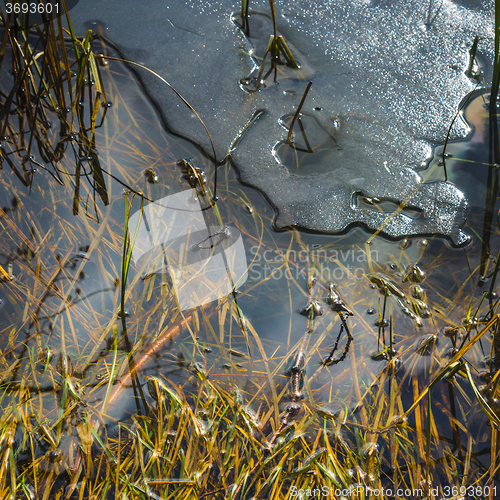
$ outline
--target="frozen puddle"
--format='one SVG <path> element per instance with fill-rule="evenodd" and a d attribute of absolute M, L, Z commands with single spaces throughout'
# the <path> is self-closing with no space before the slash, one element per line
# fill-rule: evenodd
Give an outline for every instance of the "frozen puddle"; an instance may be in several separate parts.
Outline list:
<path fill-rule="evenodd" d="M 466 76 L 470 48 L 476 35 L 481 37 L 482 64 L 490 64 L 492 39 L 492 2 L 459 4 L 447 1 L 424 3 L 410 0 L 370 2 L 316 2 L 305 0 L 277 5 L 278 27 L 301 66 L 301 72 L 282 67 L 275 85 L 269 78 L 264 89 L 245 93 L 241 80 L 253 73 L 272 32 L 267 0 L 252 2 L 252 25 L 249 40 L 232 21 L 242 3 L 193 0 L 186 2 L 147 2 L 147 8 L 129 0 L 110 0 L 93 11 L 78 4 L 72 11 L 73 22 L 81 35 L 88 27 L 96 30 L 95 17 L 99 19 L 104 35 L 117 44 L 127 58 L 142 63 L 167 79 L 194 106 L 213 135 L 218 161 L 223 159 L 241 130 L 258 109 L 264 111 L 230 151 L 243 181 L 261 190 L 277 209 L 277 227 L 296 226 L 334 234 L 357 222 L 392 237 L 426 234 L 446 235 L 457 245 L 469 241 L 461 228 L 467 216 L 467 199 L 451 182 L 422 182 L 426 172 L 416 172 L 431 155 L 433 146 L 444 140 L 462 99 L 478 85 Z M 140 74 L 173 130 L 191 138 L 211 152 L 207 136 L 195 118 L 164 84 L 149 74 Z M 309 80 L 313 82 L 302 112 L 307 144 L 296 122 L 293 130 L 295 146 L 313 151 L 288 164 L 281 155 L 288 132 L 287 128 Z M 465 138 L 471 132 L 464 120 L 456 119 L 450 137 Z M 398 207 L 403 201 L 406 208 L 394 214 L 387 206 Z"/>

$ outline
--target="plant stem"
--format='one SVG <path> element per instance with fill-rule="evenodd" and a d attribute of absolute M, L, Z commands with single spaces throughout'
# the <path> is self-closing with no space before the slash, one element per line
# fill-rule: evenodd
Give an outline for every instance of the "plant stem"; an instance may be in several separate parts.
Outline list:
<path fill-rule="evenodd" d="M 276 14 L 274 0 L 269 0 L 270 7 L 273 24 L 273 36 L 271 48 L 271 65 L 274 69 L 274 81 L 276 84 L 277 78 L 277 66 L 279 63 L 279 48 L 277 42 L 277 27 Z"/>
<path fill-rule="evenodd" d="M 249 27 L 248 18 L 249 0 L 242 0 L 242 9 L 241 13 L 242 21 L 242 27 L 241 27 L 246 37 L 250 37 L 250 31 Z"/>
<path fill-rule="evenodd" d="M 312 81 L 309 81 L 305 90 L 302 96 L 301 100 L 292 120 L 287 137 L 286 142 L 288 144 L 290 144 L 294 125 L 300 113 L 303 106 L 308 93 L 312 85 Z"/>

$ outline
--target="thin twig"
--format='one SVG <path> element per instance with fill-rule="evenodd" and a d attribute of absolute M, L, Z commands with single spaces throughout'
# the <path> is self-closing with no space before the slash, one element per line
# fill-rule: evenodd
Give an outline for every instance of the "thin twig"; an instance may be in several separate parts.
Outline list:
<path fill-rule="evenodd" d="M 297 109 L 293 117 L 292 121 L 290 125 L 289 130 L 286 141 L 286 144 L 290 144 L 293 130 L 294 124 L 300 113 L 310 88 L 312 85 L 312 81 L 309 81 L 303 94 L 301 100 Z"/>

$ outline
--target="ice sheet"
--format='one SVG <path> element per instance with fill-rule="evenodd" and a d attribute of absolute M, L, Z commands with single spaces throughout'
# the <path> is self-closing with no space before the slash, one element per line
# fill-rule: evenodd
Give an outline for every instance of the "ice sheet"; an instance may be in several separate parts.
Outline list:
<path fill-rule="evenodd" d="M 233 140 L 257 109 L 266 111 L 250 128 L 231 153 L 244 182 L 259 188 L 278 209 L 277 227 L 293 225 L 324 232 L 337 232 L 358 221 L 373 230 L 386 221 L 382 231 L 389 236 L 435 233 L 449 236 L 457 245 L 468 240 L 460 228 L 467 214 L 467 200 L 453 184 L 438 181 L 425 185 L 416 170 L 431 154 L 433 144 L 444 140 L 462 99 L 478 84 L 466 76 L 470 48 L 476 35 L 485 39 L 480 42 L 484 71 L 488 74 L 492 40 L 492 3 L 408 0 L 321 2 L 306 0 L 276 3 L 279 30 L 297 51 L 307 79 L 314 81 L 302 112 L 331 136 L 336 146 L 311 155 L 314 174 L 301 171 L 300 175 L 280 163 L 274 153 L 287 134 L 282 118 L 294 114 L 307 83 L 291 71 L 259 92 L 245 93 L 238 82 L 255 68 L 251 44 L 232 21 L 232 14 L 242 8 L 239 2 L 206 0 L 174 1 L 82 0 L 70 13 L 79 35 L 89 28 L 102 33 L 117 44 L 127 58 L 144 64 L 170 81 L 196 109 L 213 135 L 218 159 L 224 158 Z M 195 140 L 211 153 L 204 129 L 167 87 L 151 75 L 141 71 L 142 79 L 174 130 Z M 386 220 L 388 213 L 356 202 L 363 198 L 389 200 L 397 205 L 404 200 L 416 212 L 411 216 L 402 212 Z M 464 137 L 470 132 L 464 120 L 457 119 L 451 131 L 452 138 Z M 268 1 L 250 2 L 251 9 L 269 13 Z M 263 31 L 257 34 L 264 46 L 271 32 L 266 33 L 266 18 L 261 16 Z M 314 133 L 308 139 L 313 149 L 316 145 Z"/>

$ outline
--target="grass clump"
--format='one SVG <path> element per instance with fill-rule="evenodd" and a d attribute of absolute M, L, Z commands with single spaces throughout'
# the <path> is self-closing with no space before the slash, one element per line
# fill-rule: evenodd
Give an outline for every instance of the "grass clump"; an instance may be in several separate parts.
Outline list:
<path fill-rule="evenodd" d="M 100 67 L 101 61 L 92 50 L 92 31 L 88 31 L 83 41 L 76 38 L 63 1 L 68 30 L 62 27 L 61 15 L 56 18 L 49 14 L 42 26 L 34 25 L 29 28 L 29 14 L 19 15 L 0 13 L 4 28 L 1 55 L 2 68 L 9 66 L 12 79 L 10 91 L 2 94 L 1 134 L 3 138 L 2 163 L 6 163 L 24 185 L 29 186 L 37 169 L 47 170 L 61 185 L 66 172 L 60 162 L 68 149 L 72 149 L 75 157 L 74 189 L 75 193 L 73 211 L 77 214 L 79 207 L 80 180 L 85 177 L 89 178 L 95 192 L 106 205 L 109 201 L 101 165 L 95 151 L 95 132 L 109 105 L 103 85 Z M 13 162 L 12 155 L 19 157 L 21 162 Z M 40 157 L 34 156 L 35 143 Z M 85 107 L 90 112 L 84 116 Z"/>
<path fill-rule="evenodd" d="M 275 4 L 274 0 L 269 0 L 273 29 L 273 34 L 271 34 L 255 79 L 255 85 L 254 92 L 258 90 L 263 82 L 273 73 L 273 82 L 277 83 L 277 76 L 278 68 L 285 65 L 296 70 L 300 69 L 283 36 L 278 34 Z M 250 29 L 248 9 L 249 1 L 242 1 L 241 24 L 241 28 L 247 37 L 250 37 Z M 268 69 L 266 63 L 269 56 L 270 63 Z M 245 87 L 249 78 L 245 78 Z"/>

